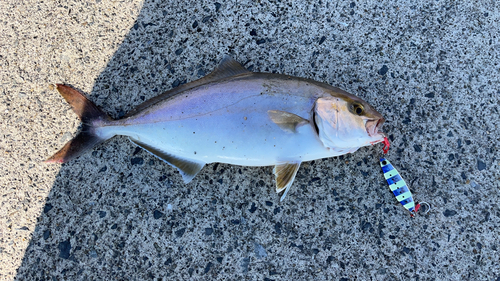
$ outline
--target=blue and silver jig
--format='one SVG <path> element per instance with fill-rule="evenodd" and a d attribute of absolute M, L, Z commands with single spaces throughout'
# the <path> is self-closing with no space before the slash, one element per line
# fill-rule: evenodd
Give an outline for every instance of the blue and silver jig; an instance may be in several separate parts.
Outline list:
<path fill-rule="evenodd" d="M 381 157 L 380 164 L 385 178 L 388 184 L 390 189 L 396 197 L 397 200 L 410 212 L 412 217 L 417 213 L 421 205 L 419 203 L 415 204 L 411 193 L 406 183 L 402 178 L 399 173 L 387 159 Z M 426 204 L 428 207 L 426 213 L 429 211 L 430 207 L 427 203 L 421 202 L 422 204 Z"/>

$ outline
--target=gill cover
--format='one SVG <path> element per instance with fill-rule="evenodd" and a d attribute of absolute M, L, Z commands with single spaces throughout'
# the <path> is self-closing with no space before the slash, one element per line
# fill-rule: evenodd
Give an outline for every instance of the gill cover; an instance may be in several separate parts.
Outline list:
<path fill-rule="evenodd" d="M 324 146 L 339 152 L 354 149 L 366 145 L 370 138 L 366 131 L 365 125 L 365 121 L 362 116 L 358 116 L 352 113 L 349 109 L 350 104 L 340 97 L 328 97 L 324 98 L 320 98 L 316 101 L 314 110 L 315 122 L 318 128 L 318 135 Z"/>

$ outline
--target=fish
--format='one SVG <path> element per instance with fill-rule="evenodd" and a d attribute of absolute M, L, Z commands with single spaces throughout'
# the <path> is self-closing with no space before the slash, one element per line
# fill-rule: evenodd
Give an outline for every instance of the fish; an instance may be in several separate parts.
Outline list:
<path fill-rule="evenodd" d="M 225 56 L 213 72 L 202 78 L 174 88 L 139 105 L 120 119 L 113 119 L 78 91 L 68 85 L 57 83 L 57 89 L 82 121 L 81 131 L 61 149 L 44 162 L 49 163 L 65 163 L 83 154 L 96 146 L 117 135 L 127 136 L 131 142 L 177 169 L 187 185 L 206 164 L 217 162 L 243 166 L 273 166 L 277 193 L 283 192 L 281 202 L 290 189 L 302 162 L 353 153 L 361 147 L 387 141 L 386 134 L 380 130 L 385 120 L 370 104 L 354 95 L 328 84 L 309 79 L 280 74 L 251 72 L 229 56 Z"/>
<path fill-rule="evenodd" d="M 388 184 L 390 189 L 396 197 L 397 201 L 401 203 L 405 209 L 407 209 L 412 217 L 417 213 L 420 207 L 420 204 L 415 204 L 412 194 L 403 178 L 401 177 L 399 173 L 390 162 L 390 161 L 384 158 L 380 158 L 380 165 L 384 174 L 384 176 Z"/>

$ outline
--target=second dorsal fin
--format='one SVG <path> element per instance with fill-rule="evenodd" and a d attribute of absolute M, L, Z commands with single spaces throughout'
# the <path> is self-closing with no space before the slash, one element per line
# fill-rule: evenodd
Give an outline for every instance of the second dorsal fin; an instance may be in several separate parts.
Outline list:
<path fill-rule="evenodd" d="M 229 77 L 245 73 L 251 73 L 246 69 L 239 63 L 228 55 L 226 55 L 221 61 L 216 69 L 212 72 L 204 77 L 186 84 L 181 85 L 162 94 L 158 96 L 152 98 L 139 105 L 126 114 L 125 117 L 129 117 L 134 115 L 139 112 L 159 102 L 174 96 L 182 92 L 196 87 L 205 84 L 220 80 Z"/>

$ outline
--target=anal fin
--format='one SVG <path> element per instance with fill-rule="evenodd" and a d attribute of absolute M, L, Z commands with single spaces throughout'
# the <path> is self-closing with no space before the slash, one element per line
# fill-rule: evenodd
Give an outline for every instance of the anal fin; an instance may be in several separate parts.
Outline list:
<path fill-rule="evenodd" d="M 298 170 L 300 166 L 301 162 L 286 162 L 288 163 L 279 164 L 274 167 L 273 173 L 275 174 L 276 182 L 276 192 L 278 193 L 284 190 L 283 194 L 280 201 L 283 201 L 292 185 Z"/>
<path fill-rule="evenodd" d="M 133 143 L 144 149 L 164 161 L 168 164 L 178 169 L 183 179 L 186 184 L 190 182 L 199 172 L 203 168 L 205 164 L 204 162 L 188 159 L 173 155 L 169 153 L 160 150 L 140 141 L 129 138 Z"/>

